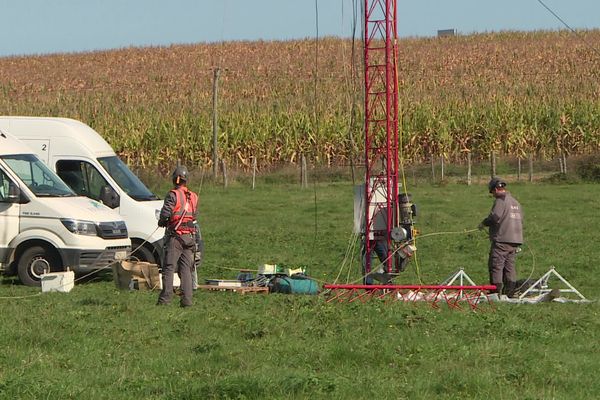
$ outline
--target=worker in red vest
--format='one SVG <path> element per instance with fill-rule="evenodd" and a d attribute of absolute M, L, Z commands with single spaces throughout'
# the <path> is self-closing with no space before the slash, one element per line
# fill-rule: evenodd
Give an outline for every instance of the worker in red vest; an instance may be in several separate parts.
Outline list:
<path fill-rule="evenodd" d="M 192 305 L 193 290 L 192 283 L 192 275 L 194 267 L 194 254 L 196 250 L 196 216 L 198 201 L 197 194 L 189 190 L 187 186 L 189 172 L 185 166 L 178 166 L 173 172 L 172 177 L 174 188 L 169 191 L 165 199 L 159 217 L 158 226 L 166 228 L 164 242 L 164 260 L 162 268 L 162 290 L 159 296 L 158 305 L 169 304 L 173 296 L 173 278 L 175 271 L 180 276 L 182 295 L 180 303 L 181 307 L 188 307 Z"/>

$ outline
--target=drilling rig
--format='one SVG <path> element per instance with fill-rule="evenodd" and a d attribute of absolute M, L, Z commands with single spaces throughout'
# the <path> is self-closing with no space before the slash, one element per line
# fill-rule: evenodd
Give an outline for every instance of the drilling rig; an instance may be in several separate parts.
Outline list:
<path fill-rule="evenodd" d="M 402 138 L 399 134 L 397 18 L 397 0 L 364 0 L 364 32 L 365 144 L 364 162 L 365 168 L 365 183 L 355 188 L 354 205 L 354 233 L 362 236 L 362 284 L 326 284 L 322 287 L 330 292 L 327 302 L 343 302 L 366 301 L 370 299 L 391 299 L 395 301 L 410 302 L 425 301 L 436 307 L 443 301 L 450 307 L 460 309 L 463 304 L 474 310 L 481 304 L 491 304 L 486 294 L 496 286 L 490 285 L 477 286 L 468 278 L 470 285 L 463 285 L 463 270 L 440 285 L 410 284 L 398 284 L 391 282 L 404 269 L 416 251 L 414 221 L 417 210 L 406 190 L 402 162 Z M 374 255 L 378 257 L 380 264 L 373 264 Z M 456 279 L 460 279 L 460 285 L 452 285 Z"/>
<path fill-rule="evenodd" d="M 364 284 L 373 284 L 373 278 L 383 283 L 388 283 L 403 270 L 415 251 L 413 218 L 416 214 L 416 208 L 412 202 L 410 194 L 406 193 L 404 185 L 399 183 L 401 162 L 399 157 L 398 58 L 397 29 L 397 0 L 364 0 L 364 84 L 365 94 L 364 113 L 365 151 L 364 155 L 365 173 L 365 183 L 355 189 L 354 214 L 354 231 L 362 235 L 362 263 Z M 373 258 L 376 254 L 381 264 L 377 270 L 373 270 Z"/>

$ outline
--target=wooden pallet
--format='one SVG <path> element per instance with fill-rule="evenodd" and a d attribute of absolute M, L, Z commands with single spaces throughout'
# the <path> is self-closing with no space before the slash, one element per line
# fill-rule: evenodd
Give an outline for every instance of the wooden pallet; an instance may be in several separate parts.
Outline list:
<path fill-rule="evenodd" d="M 269 290 L 268 287 L 256 287 L 250 286 L 234 287 L 211 285 L 198 285 L 198 289 L 202 289 L 214 291 L 221 291 L 234 292 L 242 294 L 252 293 L 259 294 L 269 294 Z"/>

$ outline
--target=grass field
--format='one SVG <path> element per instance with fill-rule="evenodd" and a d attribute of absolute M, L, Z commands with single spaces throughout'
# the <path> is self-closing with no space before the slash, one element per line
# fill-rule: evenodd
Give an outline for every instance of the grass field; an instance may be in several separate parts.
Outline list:
<path fill-rule="evenodd" d="M 600 310 L 596 301 L 589 304 L 498 305 L 495 312 L 459 312 L 422 305 L 390 304 L 375 301 L 365 304 L 328 304 L 322 296 L 258 295 L 243 296 L 226 293 L 196 292 L 194 308 L 155 307 L 157 293 L 118 291 L 107 274 L 75 287 L 70 294 L 45 294 L 23 299 L 8 299 L 4 297 L 34 295 L 38 292 L 5 279 L 0 287 L 2 350 L 0 354 L 0 398 L 5 399 L 256 399 L 261 398 L 396 399 L 589 399 L 598 397 Z M 239 184 L 226 189 L 204 184 L 201 191 L 201 220 L 207 251 L 200 278 L 234 278 L 238 268 L 255 268 L 264 262 L 306 267 L 311 276 L 329 282 L 337 275 L 352 233 L 352 188 L 349 182 L 327 183 L 322 180 L 304 191 L 296 185 L 260 183 L 255 191 Z M 509 188 L 525 208 L 526 245 L 518 260 L 519 278 L 541 276 L 551 265 L 591 300 L 598 300 L 598 227 L 600 223 L 599 184 L 561 185 L 510 183 Z M 483 185 L 465 186 L 453 183 L 436 186 L 420 182 L 409 189 L 420 208 L 418 225 L 423 234 L 471 230 L 488 212 L 492 202 Z M 461 266 L 478 283 L 485 283 L 488 243 L 483 233 L 430 236 L 419 241 L 419 275 L 425 283 L 438 283 Z M 400 280 L 404 283 L 415 283 L 418 279 L 414 262 Z M 348 276 L 352 280 L 360 277 L 356 260 Z M 167 185 L 154 185 L 161 195 Z"/>
<path fill-rule="evenodd" d="M 526 244 L 518 260 L 519 278 L 537 278 L 553 266 L 593 302 L 588 304 L 497 305 L 495 312 L 461 312 L 419 304 L 328 304 L 322 296 L 260 295 L 196 292 L 194 308 L 156 307 L 157 293 L 118 291 L 107 272 L 76 286 L 70 294 L 43 294 L 7 278 L 0 283 L 0 334 L 4 342 L 0 354 L 0 399 L 9 399 L 467 399 L 590 399 L 600 397 L 599 359 L 598 252 L 600 217 L 600 186 L 568 179 L 559 184 L 510 182 L 509 188 L 525 207 Z M 320 282 L 360 280 L 357 250 L 348 252 L 352 245 L 353 189 L 346 174 L 330 170 L 312 174 L 310 188 L 302 190 L 280 167 L 297 165 L 301 153 L 316 167 L 346 166 L 363 153 L 360 58 L 351 59 L 352 41 L 327 37 L 318 42 L 320 58 L 315 62 L 315 40 L 219 43 L 42 56 L 0 58 L 0 115 L 72 116 L 97 129 L 132 168 L 153 169 L 148 175 L 171 169 L 177 158 L 191 167 L 211 168 L 211 106 L 213 69 L 221 68 L 219 116 L 219 156 L 231 166 L 232 186 L 226 190 L 196 176 L 192 188 L 200 191 L 200 218 L 207 250 L 200 278 L 234 278 L 238 269 L 255 269 L 266 262 L 304 268 Z M 598 43 L 600 30 L 578 32 L 491 33 L 443 39 L 401 39 L 399 47 L 400 107 L 403 159 L 421 163 L 434 156 L 464 164 L 468 150 L 476 163 L 485 161 L 492 150 L 502 159 L 533 155 L 544 161 L 564 152 L 573 158 L 600 150 L 599 60 L 587 43 Z M 446 183 L 427 184 L 427 167 L 409 177 L 410 191 L 420 210 L 418 256 L 398 282 L 437 284 L 461 267 L 478 283 L 487 282 L 488 239 L 480 232 L 469 233 L 489 211 L 492 202 L 484 186 L 487 163 L 475 167 L 479 183 L 470 187 L 455 182 L 465 174 L 448 165 Z M 261 176 L 254 191 L 243 175 L 255 157 Z M 162 196 L 169 186 L 153 179 L 153 189 Z M 499 174 L 510 172 L 504 159 Z"/>

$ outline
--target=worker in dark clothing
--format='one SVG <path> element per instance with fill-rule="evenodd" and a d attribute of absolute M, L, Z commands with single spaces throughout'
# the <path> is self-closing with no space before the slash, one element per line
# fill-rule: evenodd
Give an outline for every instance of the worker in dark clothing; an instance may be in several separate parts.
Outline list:
<path fill-rule="evenodd" d="M 173 278 L 175 271 L 179 275 L 183 294 L 180 303 L 182 307 L 192 306 L 193 291 L 192 286 L 192 275 L 194 267 L 194 254 L 196 250 L 196 240 L 195 235 L 197 228 L 196 216 L 198 200 L 198 195 L 187 188 L 188 176 L 188 169 L 183 166 L 178 166 L 172 174 L 174 188 L 170 190 L 165 199 L 159 217 L 158 225 L 166 228 L 164 242 L 165 250 L 162 271 L 162 289 L 157 304 L 161 305 L 170 303 L 174 293 L 173 288 Z"/>
<path fill-rule="evenodd" d="M 362 256 L 363 280 L 363 284 L 367 285 L 371 285 L 375 283 L 374 279 L 388 283 L 389 283 L 389 280 L 386 280 L 385 268 L 388 257 L 388 250 L 387 242 L 381 239 L 379 240 L 371 240 L 370 242 L 372 250 L 377 256 L 382 266 L 379 268 L 382 272 L 372 270 L 367 274 L 366 267 L 366 249 L 364 243 L 361 251 Z M 373 256 L 373 253 L 370 254 Z"/>
<path fill-rule="evenodd" d="M 499 178 L 492 178 L 488 185 L 489 192 L 495 198 L 491 213 L 479 224 L 479 230 L 489 226 L 489 236 L 491 243 L 488 265 L 491 284 L 497 286 L 496 293 L 505 294 L 509 297 L 513 297 L 516 287 L 517 274 L 515 263 L 516 254 L 523 241 L 523 212 L 520 204 L 506 189 L 507 183 Z"/>

